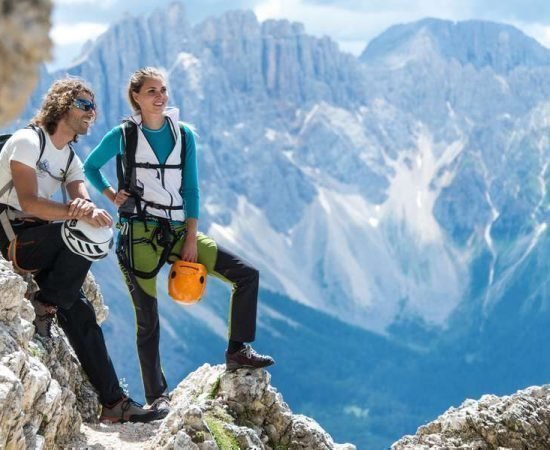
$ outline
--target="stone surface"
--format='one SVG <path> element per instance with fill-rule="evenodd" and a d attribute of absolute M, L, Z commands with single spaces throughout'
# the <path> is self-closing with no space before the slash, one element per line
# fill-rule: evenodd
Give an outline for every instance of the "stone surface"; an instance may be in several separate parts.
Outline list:
<path fill-rule="evenodd" d="M 451 408 L 434 421 L 419 428 L 415 436 L 405 436 L 392 446 L 392 450 L 463 449 L 475 450 L 496 449 L 518 449 L 541 450 L 550 448 L 550 384 L 540 387 L 531 387 L 509 396 L 499 397 L 487 394 L 477 401 L 467 400 L 458 408 Z"/>
<path fill-rule="evenodd" d="M 230 442 L 240 448 L 269 449 L 276 448 L 301 449 L 330 449 L 353 450 L 355 446 L 348 444 L 335 444 L 331 437 L 313 419 L 300 415 L 294 415 L 276 389 L 270 385 L 270 374 L 263 370 L 242 369 L 232 372 L 226 372 L 224 365 L 212 366 L 205 364 L 191 374 L 173 391 L 171 400 L 172 410 L 163 423 L 147 448 L 195 448 L 188 443 L 191 442 L 200 449 L 223 448 Z"/>
<path fill-rule="evenodd" d="M 225 372 L 225 367 L 204 365 L 187 377 L 172 393 L 172 411 L 161 424 L 126 424 L 117 429 L 117 433 L 101 425 L 95 425 L 100 406 L 95 391 L 85 377 L 73 351 L 57 323 L 52 326 L 52 338 L 44 339 L 34 335 L 34 311 L 26 297 L 37 288 L 31 280 L 27 283 L 23 277 L 13 272 L 11 263 L 0 259 L 0 448 L 56 448 L 66 446 L 84 447 L 97 444 L 106 447 L 128 448 L 128 442 L 136 442 L 139 448 L 148 448 L 213 450 L 233 445 L 242 448 L 268 449 L 280 446 L 290 449 L 355 449 L 352 445 L 339 446 L 313 419 L 293 414 L 281 396 L 270 384 L 270 375 L 267 371 L 242 369 L 231 373 Z M 84 292 L 93 305 L 101 322 L 108 315 L 99 289 L 90 273 L 84 285 Z M 92 423 L 81 427 L 83 422 Z M 102 443 L 102 434 L 107 441 Z"/>
<path fill-rule="evenodd" d="M 32 282 L 28 284 L 23 277 L 13 272 L 11 264 L 0 257 L 0 448 L 50 448 L 63 445 L 79 432 L 82 420 L 95 422 L 99 409 L 97 395 L 84 374 L 71 347 L 60 328 L 54 323 L 51 339 L 43 339 L 34 334 L 34 311 L 28 299 L 29 292 L 36 289 Z M 101 318 L 106 318 L 107 311 L 103 306 L 101 294 L 90 275 L 85 284 L 85 290 Z"/>

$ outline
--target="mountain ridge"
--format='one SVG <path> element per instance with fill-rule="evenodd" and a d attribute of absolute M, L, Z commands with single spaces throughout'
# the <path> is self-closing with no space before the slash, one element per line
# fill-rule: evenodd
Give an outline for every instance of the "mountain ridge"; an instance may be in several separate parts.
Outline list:
<path fill-rule="evenodd" d="M 399 65 L 374 65 L 337 52 L 333 41 L 307 37 L 301 28 L 280 20 L 262 26 L 249 12 L 238 16 L 255 32 L 253 40 L 222 16 L 192 27 L 185 24 L 183 7 L 175 26 L 158 11 L 164 29 L 152 26 L 151 18 L 136 19 L 111 30 L 71 72 L 90 81 L 96 90 L 100 113 L 92 135 L 82 138 L 78 149 L 85 155 L 108 129 L 129 113 L 123 94 L 127 76 L 141 64 L 159 65 L 167 69 L 172 101 L 197 128 L 202 202 L 201 228 L 261 269 L 261 284 L 258 344 L 279 360 L 310 361 L 321 345 L 330 348 L 330 361 L 315 360 L 306 377 L 295 379 L 286 369 L 275 367 L 273 373 L 285 392 L 295 389 L 308 395 L 289 397 L 298 411 L 309 411 L 342 440 L 383 446 L 460 400 L 487 392 L 508 393 L 531 384 L 544 384 L 549 363 L 538 337 L 546 334 L 549 277 L 544 258 L 548 248 L 548 190 L 550 66 L 519 65 L 512 69 L 463 63 L 422 47 L 431 37 L 411 47 L 425 59 L 397 61 Z M 159 285 L 166 369 L 172 384 L 203 361 L 219 363 L 224 343 L 227 291 L 212 282 L 204 302 L 191 311 L 176 310 L 166 299 L 165 286 Z M 106 323 L 108 338 L 116 336 L 116 359 L 136 369 L 129 383 L 138 391 L 141 387 L 134 352 L 132 314 L 121 280 L 111 276 L 117 269 L 114 257 L 95 266 L 100 280 L 108 286 L 107 300 L 112 310 L 112 324 Z M 325 390 L 335 397 L 349 388 L 357 390 L 355 405 L 341 404 L 337 418 L 306 382 L 326 371 L 341 352 L 355 363 L 362 377 L 351 374 L 338 383 L 326 383 Z M 167 54 L 160 54 L 161 33 L 177 36 Z M 116 179 L 113 165 L 105 170 L 112 183 Z M 52 76 L 43 76 L 40 89 L 46 89 Z M 224 37 L 223 27 L 231 25 L 231 33 Z M 321 340 L 320 330 L 331 339 Z"/>

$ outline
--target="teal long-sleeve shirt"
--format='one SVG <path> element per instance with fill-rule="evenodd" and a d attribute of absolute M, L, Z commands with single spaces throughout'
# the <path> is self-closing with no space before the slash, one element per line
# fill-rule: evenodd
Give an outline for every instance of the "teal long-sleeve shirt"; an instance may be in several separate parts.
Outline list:
<path fill-rule="evenodd" d="M 124 144 L 121 127 L 117 126 L 107 133 L 99 144 L 89 155 L 84 163 L 84 171 L 85 175 L 92 185 L 102 193 L 107 188 L 112 186 L 100 170 L 106 163 L 118 154 L 123 154 Z M 185 217 L 199 219 L 199 199 L 198 172 L 194 134 L 187 126 L 183 126 L 185 133 L 186 143 L 185 162 L 182 174 L 182 194 L 184 206 Z M 167 121 L 159 130 L 152 130 L 142 127 L 143 132 L 160 163 L 165 163 L 174 146 L 174 139 Z"/>

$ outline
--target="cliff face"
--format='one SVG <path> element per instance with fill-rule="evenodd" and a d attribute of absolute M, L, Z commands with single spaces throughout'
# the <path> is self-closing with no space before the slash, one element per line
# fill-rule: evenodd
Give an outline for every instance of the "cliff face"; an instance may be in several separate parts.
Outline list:
<path fill-rule="evenodd" d="M 467 399 L 459 408 L 451 408 L 433 422 L 420 427 L 415 436 L 405 436 L 392 446 L 392 450 L 447 449 L 457 448 L 475 450 L 504 448 L 509 449 L 520 449 L 541 450 L 550 448 L 550 384 L 540 387 L 531 387 L 509 396 L 499 397 L 487 394 L 477 401 Z"/>
<path fill-rule="evenodd" d="M 83 374 L 75 355 L 61 330 L 54 324 L 52 338 L 43 340 L 34 335 L 34 310 L 26 298 L 27 284 L 22 277 L 13 272 L 10 264 L 0 257 L 0 448 L 50 448 L 62 445 L 79 431 L 82 420 L 95 420 L 99 405 L 95 392 Z M 85 285 L 86 294 L 95 307 L 99 321 L 107 317 L 101 295 L 90 276 Z"/>
<path fill-rule="evenodd" d="M 0 0 L 0 30 L 2 30 L 2 38 L 0 42 L 0 90 L 0 124 L 15 118 L 22 110 L 28 98 L 37 81 L 40 63 L 49 58 L 51 43 L 49 39 L 51 0 Z"/>

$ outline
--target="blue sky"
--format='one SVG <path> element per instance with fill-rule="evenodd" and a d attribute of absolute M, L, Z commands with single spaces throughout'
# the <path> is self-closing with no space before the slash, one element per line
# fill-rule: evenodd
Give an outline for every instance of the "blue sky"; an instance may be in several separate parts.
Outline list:
<path fill-rule="evenodd" d="M 283 18 L 304 23 L 308 33 L 318 36 L 328 35 L 339 43 L 341 49 L 358 55 L 370 40 L 392 25 L 414 21 L 426 17 L 433 17 L 452 20 L 481 19 L 512 24 L 550 49 L 550 0 L 311 0 L 234 0 L 230 2 L 219 0 L 179 0 L 184 2 L 190 23 L 196 23 L 209 16 L 218 15 L 229 9 L 251 9 L 261 21 L 270 18 Z M 135 0 L 130 3 L 111 0 L 54 0 L 51 35 L 55 46 L 50 67 L 57 68 L 65 66 L 78 56 L 84 43 L 95 38 L 115 22 L 130 14 L 134 16 L 148 13 L 160 6 L 171 3 L 175 0 L 159 0 L 155 1 Z"/>

